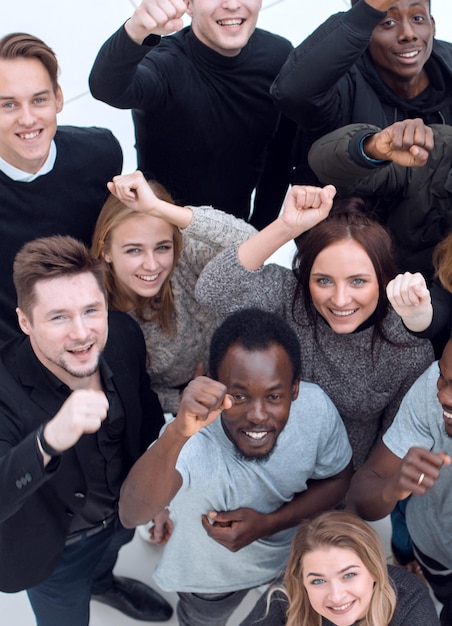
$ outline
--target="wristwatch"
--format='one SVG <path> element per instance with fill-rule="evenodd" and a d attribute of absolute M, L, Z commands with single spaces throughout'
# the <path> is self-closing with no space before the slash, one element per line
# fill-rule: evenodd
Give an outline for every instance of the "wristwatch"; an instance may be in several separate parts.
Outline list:
<path fill-rule="evenodd" d="M 54 457 L 55 456 L 59 456 L 63 453 L 56 450 L 48 444 L 44 436 L 44 430 L 45 424 L 42 424 L 39 428 L 37 432 L 37 438 L 38 444 L 43 451 L 50 456 Z"/>

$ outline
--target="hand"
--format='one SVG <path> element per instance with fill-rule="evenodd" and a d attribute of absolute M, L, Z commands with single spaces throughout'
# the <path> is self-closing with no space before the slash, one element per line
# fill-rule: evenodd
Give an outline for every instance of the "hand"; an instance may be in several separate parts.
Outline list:
<path fill-rule="evenodd" d="M 333 204 L 333 199 L 336 194 L 336 188 L 332 185 L 328 185 L 322 188 L 310 186 L 302 186 L 296 185 L 291 187 L 285 200 L 283 212 L 280 218 L 284 224 L 291 232 L 291 237 L 294 238 L 311 228 L 322 221 L 328 216 Z"/>
<path fill-rule="evenodd" d="M 423 448 L 415 447 L 411 447 L 403 459 L 398 471 L 390 480 L 388 486 L 392 492 L 397 494 L 397 499 L 404 499 L 411 494 L 422 495 L 428 490 L 433 487 L 439 475 L 442 465 L 451 465 L 451 458 L 445 453 L 435 453 Z"/>
<path fill-rule="evenodd" d="M 420 332 L 425 330 L 431 323 L 433 315 L 433 308 L 431 302 L 431 297 L 424 278 L 420 273 L 412 274 L 406 271 L 404 274 L 400 274 L 388 283 L 386 290 L 388 299 L 396 312 L 402 319 L 405 325 L 414 332 Z"/>
<path fill-rule="evenodd" d="M 108 412 L 108 401 L 104 392 L 93 390 L 75 390 L 64 403 L 57 414 L 46 425 L 44 429 L 44 438 L 51 447 L 58 451 L 62 452 L 70 448 L 75 445 L 83 434 L 93 433 L 98 431 Z"/>
<path fill-rule="evenodd" d="M 248 545 L 261 537 L 268 536 L 266 524 L 266 520 L 267 516 L 252 509 L 248 508 L 240 508 L 235 510 L 222 512 L 211 511 L 206 515 L 202 515 L 201 521 L 203 526 L 210 538 L 216 541 L 231 551 L 235 552 Z"/>
<path fill-rule="evenodd" d="M 181 436 L 185 437 L 189 437 L 195 434 L 202 428 L 208 425 L 216 419 L 223 409 L 228 409 L 232 407 L 233 403 L 232 397 L 226 393 L 227 391 L 226 387 L 221 383 L 205 376 L 200 376 L 190 381 L 182 394 L 177 415 L 173 425 Z"/>
<path fill-rule="evenodd" d="M 121 202 L 131 209 L 148 213 L 152 215 L 154 210 L 161 202 L 155 194 L 147 181 L 141 171 L 138 170 L 133 173 L 115 176 L 112 181 L 107 183 L 107 187 L 112 195 L 116 196 Z"/>
<path fill-rule="evenodd" d="M 396 123 L 369 137 L 364 142 L 363 147 L 365 154 L 371 158 L 383 160 L 389 160 L 406 167 L 421 167 L 425 165 L 428 159 L 430 153 L 434 146 L 434 138 L 432 129 L 424 124 L 423 120 L 419 119 L 407 119 Z"/>
<path fill-rule="evenodd" d="M 183 26 L 182 16 L 187 12 L 187 4 L 185 0 L 143 0 L 137 8 L 130 19 L 126 22 L 125 27 L 127 33 L 136 43 L 141 44 L 148 35 L 166 35 L 172 32 L 180 30 Z"/>
<path fill-rule="evenodd" d="M 171 536 L 173 531 L 173 523 L 170 517 L 169 510 L 166 508 L 158 514 L 153 518 L 154 525 L 149 529 L 150 541 L 159 545 L 163 545 L 167 543 Z"/>

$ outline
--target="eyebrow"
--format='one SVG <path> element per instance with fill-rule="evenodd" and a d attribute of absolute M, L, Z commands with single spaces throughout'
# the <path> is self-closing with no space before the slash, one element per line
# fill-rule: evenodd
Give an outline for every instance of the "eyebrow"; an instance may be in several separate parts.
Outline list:
<path fill-rule="evenodd" d="M 338 574 L 344 573 L 351 569 L 358 569 L 361 567 L 358 565 L 354 565 L 352 564 L 345 567 L 337 572 Z M 306 574 L 307 577 L 311 576 L 315 577 L 319 577 L 321 578 L 326 576 L 322 573 L 310 572 Z"/>
<path fill-rule="evenodd" d="M 367 277 L 371 277 L 373 275 L 371 274 L 363 272 L 362 272 L 357 274 L 346 277 L 349 278 L 357 278 L 365 276 Z M 332 276 L 324 272 L 312 272 L 311 275 L 313 276 L 317 276 L 330 277 Z"/>
<path fill-rule="evenodd" d="M 143 242 L 129 242 L 122 245 L 121 248 L 125 248 L 131 246 L 135 246 L 139 247 L 144 245 Z M 154 245 L 160 245 L 169 243 L 173 244 L 174 243 L 173 239 L 166 239 L 159 241 Z"/>
<path fill-rule="evenodd" d="M 34 93 L 31 97 L 34 98 L 38 96 L 47 95 L 51 94 L 51 90 L 47 89 Z M 17 98 L 18 97 L 13 95 L 9 96 L 5 95 L 0 95 L 0 100 L 13 100 Z"/>
<path fill-rule="evenodd" d="M 60 308 L 62 309 L 53 309 L 49 310 L 46 314 L 47 316 L 51 316 L 58 315 L 66 313 L 70 311 L 70 309 Z M 95 307 L 101 306 L 105 303 L 101 300 L 99 300 L 87 304 L 82 307 L 83 309 L 87 309 Z"/>

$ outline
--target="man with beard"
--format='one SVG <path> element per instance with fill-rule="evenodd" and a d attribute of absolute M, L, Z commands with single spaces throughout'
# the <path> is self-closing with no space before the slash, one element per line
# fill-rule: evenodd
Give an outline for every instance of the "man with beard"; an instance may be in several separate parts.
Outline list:
<path fill-rule="evenodd" d="M 24 335 L 5 344 L 0 351 L 0 515 L 0 590 L 10 592 L 26 589 L 38 623 L 42 626 L 87 626 L 89 622 L 89 603 L 92 596 L 136 619 L 162 621 L 170 618 L 173 609 L 160 595 L 139 581 L 113 575 L 112 570 L 120 547 L 132 539 L 133 532 L 122 527 L 116 514 L 120 485 L 133 463 L 155 438 L 163 422 L 163 415 L 146 373 L 146 352 L 141 331 L 130 317 L 121 313 L 111 314 L 109 328 L 102 266 L 88 252 L 83 244 L 69 237 L 55 236 L 28 242 L 15 257 L 13 272 L 18 304 L 17 317 Z"/>
<path fill-rule="evenodd" d="M 451 483 L 452 473 L 452 338 L 445 347 L 440 360 L 432 364 L 413 385 L 405 397 L 393 423 L 383 436 L 383 440 L 353 478 L 347 500 L 347 505 L 362 517 L 369 520 L 379 519 L 389 514 L 398 501 L 409 497 L 406 510 L 407 527 L 414 544 L 414 553 L 438 600 L 444 605 L 441 614 L 441 624 L 450 626 L 452 622 L 452 546 L 450 540 L 450 521 L 452 513 Z"/>
<path fill-rule="evenodd" d="M 179 592 L 178 617 L 180 625 L 223 625 L 250 588 L 269 582 L 285 566 L 295 528 L 301 519 L 337 505 L 343 499 L 351 474 L 351 451 L 344 426 L 334 405 L 318 386 L 300 381 L 300 349 L 296 335 L 278 315 L 254 309 L 246 309 L 229 316 L 212 336 L 209 364 L 211 377 L 198 377 L 192 381 L 183 393 L 178 414 L 155 443 L 134 465 L 121 490 L 120 513 L 122 523 L 127 527 L 145 523 L 170 502 L 174 530 L 157 567 L 155 578 L 163 589 Z"/>

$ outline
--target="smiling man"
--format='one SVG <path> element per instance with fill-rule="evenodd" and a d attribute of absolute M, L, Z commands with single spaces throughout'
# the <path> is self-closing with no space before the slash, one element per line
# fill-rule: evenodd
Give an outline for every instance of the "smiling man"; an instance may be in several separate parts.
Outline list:
<path fill-rule="evenodd" d="M 390 513 L 398 501 L 413 495 L 408 501 L 406 511 L 407 526 L 414 545 L 414 553 L 438 600 L 444 604 L 441 615 L 441 624 L 450 626 L 452 622 L 452 548 L 450 540 L 450 522 L 452 514 L 451 480 L 452 474 L 452 338 L 446 345 L 440 360 L 432 364 L 414 384 L 406 395 L 392 424 L 383 436 L 383 440 L 353 478 L 347 498 L 347 505 L 365 519 L 380 519 Z"/>
<path fill-rule="evenodd" d="M 38 623 L 42 626 L 89 626 L 89 602 L 92 597 L 119 610 L 133 618 L 148 621 L 165 621 L 171 616 L 172 608 L 159 594 L 139 581 L 112 575 L 119 548 L 132 539 L 133 534 L 121 526 L 117 513 L 119 490 L 123 479 L 133 463 L 155 438 L 163 422 L 162 410 L 147 378 L 144 340 L 139 328 L 128 315 L 113 312 L 108 319 L 102 266 L 88 252 L 83 244 L 70 237 L 55 236 L 29 241 L 15 257 L 14 274 L 18 303 L 17 314 L 23 336 L 6 343 L 0 352 L 0 557 L 0 590 L 10 592 L 26 589 Z"/>
<path fill-rule="evenodd" d="M 202 377 L 194 379 L 183 393 L 178 414 L 153 445 L 133 467 L 122 488 L 120 502 L 120 516 L 124 525 L 131 526 L 146 522 L 170 502 L 174 531 L 159 562 L 155 576 L 161 588 L 179 592 L 178 617 L 181 626 L 222 626 L 250 588 L 269 582 L 285 566 L 295 527 L 301 519 L 333 507 L 340 502 L 348 485 L 351 472 L 351 450 L 343 424 L 335 407 L 318 386 L 300 381 L 300 351 L 296 335 L 278 315 L 249 308 L 233 314 L 217 330 L 212 339 L 209 365 L 212 378 Z"/>
<path fill-rule="evenodd" d="M 0 343 L 20 333 L 14 312 L 16 301 L 12 275 L 14 257 L 25 241 L 57 234 L 73 236 L 89 246 L 98 214 L 108 194 L 106 183 L 122 170 L 122 152 L 118 142 L 109 130 L 98 128 L 81 128 L 70 126 L 57 126 L 57 116 L 63 106 L 63 94 L 58 82 L 58 62 L 53 50 L 39 38 L 25 33 L 13 33 L 0 38 L 0 237 L 2 244 L 0 271 L 2 278 L 0 289 Z"/>
<path fill-rule="evenodd" d="M 178 203 L 189 205 L 210 205 L 244 219 L 249 219 L 253 189 L 257 193 L 250 222 L 258 229 L 268 224 L 279 212 L 289 182 L 291 147 L 296 125 L 279 115 L 269 93 L 270 86 L 292 48 L 287 40 L 255 27 L 262 0 L 143 0 L 131 17 L 101 48 L 90 75 L 90 86 L 93 96 L 115 107 L 132 109 L 135 128 L 138 167 L 147 177 L 162 183 Z M 182 29 L 185 13 L 191 18 L 191 25 Z"/>
<path fill-rule="evenodd" d="M 316 179 L 307 164 L 307 154 L 313 142 L 327 133 L 351 123 L 365 123 L 385 128 L 397 121 L 409 118 L 420 118 L 427 124 L 452 124 L 452 44 L 434 39 L 435 24 L 430 12 L 430 0 L 352 0 L 352 9 L 333 15 L 292 52 L 272 87 L 272 91 L 277 107 L 286 115 L 298 123 L 303 133 L 303 143 L 300 147 L 298 170 L 293 180 L 305 183 Z M 361 159 L 364 165 L 372 162 L 362 154 Z"/>

